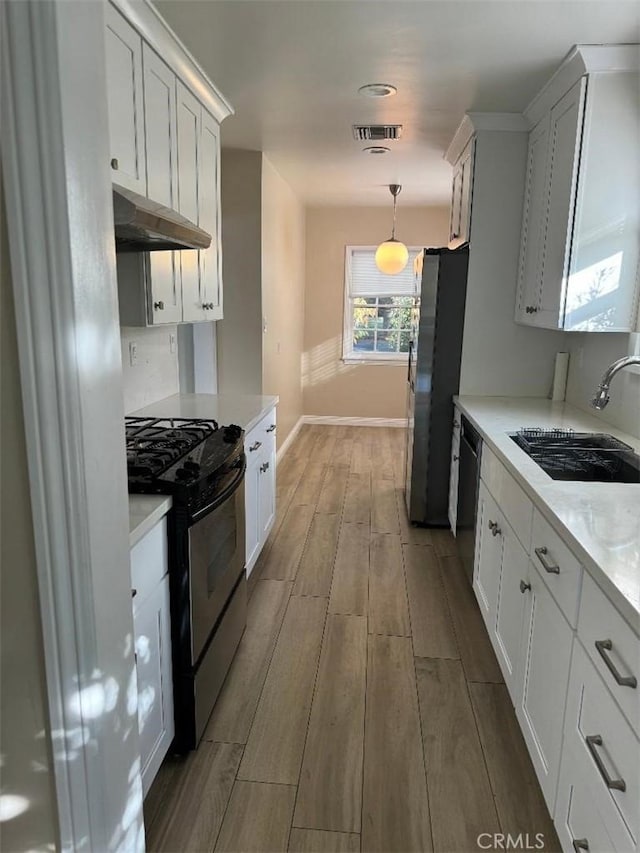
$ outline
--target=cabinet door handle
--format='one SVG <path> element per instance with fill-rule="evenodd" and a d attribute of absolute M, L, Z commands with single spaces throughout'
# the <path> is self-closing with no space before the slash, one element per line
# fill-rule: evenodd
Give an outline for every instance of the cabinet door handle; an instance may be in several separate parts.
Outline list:
<path fill-rule="evenodd" d="M 257 441 L 249 447 L 249 452 L 253 452 L 259 449 L 262 445 L 261 441 Z"/>
<path fill-rule="evenodd" d="M 163 301 L 157 301 L 153 303 L 154 310 L 164 310 L 165 305 Z"/>
<path fill-rule="evenodd" d="M 574 839 L 572 843 L 574 850 L 578 853 L 583 850 L 589 851 L 589 846 L 588 839 L 583 838 L 581 839 Z"/>
<path fill-rule="evenodd" d="M 260 471 L 261 473 L 265 473 L 269 468 L 269 462 L 264 462 L 260 467 Z"/>
<path fill-rule="evenodd" d="M 526 306 L 525 311 L 529 314 L 533 314 L 538 312 L 538 307 L 534 306 Z"/>
<path fill-rule="evenodd" d="M 453 232 L 451 236 L 452 239 L 456 239 L 460 237 L 460 233 L 454 232 Z"/>
<path fill-rule="evenodd" d="M 268 428 L 266 430 L 267 433 L 271 433 L 275 431 L 276 429 L 276 424 L 270 424 L 272 425 Z"/>
<path fill-rule="evenodd" d="M 598 735 L 590 735 L 585 738 L 587 747 L 592 757 L 603 780 L 608 788 L 622 791 L 626 791 L 626 784 L 624 779 L 615 779 L 610 776 L 596 748 L 604 746 L 602 736 Z"/>
<path fill-rule="evenodd" d="M 452 458 L 453 458 L 453 461 L 458 461 L 459 459 L 459 455 L 454 454 Z"/>
<path fill-rule="evenodd" d="M 110 162 L 111 167 L 114 171 L 119 169 L 119 162 L 117 158 L 112 158 Z"/>
<path fill-rule="evenodd" d="M 635 689 L 637 686 L 637 680 L 635 676 L 625 676 L 621 675 L 617 668 L 606 652 L 612 650 L 613 645 L 610 639 L 595 641 L 595 646 L 608 669 L 612 674 L 618 685 L 631 687 Z"/>
<path fill-rule="evenodd" d="M 491 532 L 494 537 L 499 536 L 497 535 L 502 535 L 502 531 L 497 523 L 494 523 L 494 525 Z"/>
<path fill-rule="evenodd" d="M 491 520 L 489 520 L 488 525 L 489 530 L 493 532 L 494 528 L 498 527 L 497 526 L 497 523 Z"/>
<path fill-rule="evenodd" d="M 546 546 L 534 548 L 535 553 L 543 567 L 547 573 L 559 574 L 560 570 L 558 564 L 553 564 L 547 561 L 546 556 L 548 554 L 548 550 Z"/>
<path fill-rule="evenodd" d="M 520 582 L 519 587 L 522 594 L 525 594 L 526 592 L 531 590 L 531 584 L 528 582 L 523 581 L 525 580 L 520 580 Z"/>
<path fill-rule="evenodd" d="M 131 590 L 131 597 L 134 598 L 137 594 L 137 589 L 133 588 Z"/>

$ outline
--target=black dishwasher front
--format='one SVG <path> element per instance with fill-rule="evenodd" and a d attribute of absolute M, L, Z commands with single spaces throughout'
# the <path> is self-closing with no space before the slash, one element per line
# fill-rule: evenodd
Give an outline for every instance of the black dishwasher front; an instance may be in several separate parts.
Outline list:
<path fill-rule="evenodd" d="M 482 438 L 463 414 L 461 418 L 461 427 L 456 531 L 456 535 L 458 550 L 464 569 L 471 584 L 473 579 L 476 521 Z"/>

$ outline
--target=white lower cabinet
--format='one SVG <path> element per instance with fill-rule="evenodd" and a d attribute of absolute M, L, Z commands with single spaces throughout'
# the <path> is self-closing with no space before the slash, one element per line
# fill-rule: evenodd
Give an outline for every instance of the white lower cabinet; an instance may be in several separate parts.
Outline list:
<path fill-rule="evenodd" d="M 143 789 L 146 794 L 174 738 L 174 715 L 171 631 L 168 561 L 167 520 L 165 516 L 132 547 L 130 558 L 134 638 L 137 682 L 139 740 Z"/>
<path fill-rule="evenodd" d="M 526 601 L 528 568 L 528 555 L 508 524 L 504 523 L 499 537 L 503 539 L 501 572 L 497 598 L 494 631 L 495 640 L 493 644 L 512 702 L 516 699 L 521 660 L 522 632 Z"/>
<path fill-rule="evenodd" d="M 275 437 L 276 423 L 276 411 L 274 406 L 245 437 L 245 452 L 247 459 L 247 470 L 245 478 L 246 570 L 249 577 L 274 523 L 276 503 L 276 442 Z"/>
<path fill-rule="evenodd" d="M 492 640 L 495 623 L 497 596 L 502 562 L 503 539 L 497 533 L 502 516 L 482 480 L 480 483 L 477 516 L 475 565 L 473 585 L 483 617 Z"/>
<path fill-rule="evenodd" d="M 516 713 L 549 810 L 553 814 L 559 768 L 564 714 L 571 656 L 573 632 L 532 563 L 530 563 L 525 592 L 527 599 L 524 612 L 519 671 L 520 677 L 516 692 Z"/>
<path fill-rule="evenodd" d="M 585 652 L 580 642 L 575 640 L 568 696 L 560 776 L 555 817 L 559 838 L 566 853 L 585 849 L 592 853 L 626 853 L 637 850 L 640 819 L 640 743 L 636 734 L 624 717 L 594 665 Z"/>

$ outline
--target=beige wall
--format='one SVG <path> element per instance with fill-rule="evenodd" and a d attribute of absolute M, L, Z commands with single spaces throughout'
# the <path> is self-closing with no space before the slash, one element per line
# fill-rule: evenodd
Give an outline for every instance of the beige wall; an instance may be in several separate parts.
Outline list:
<path fill-rule="evenodd" d="M 345 245 L 376 245 L 389 237 L 391 225 L 391 206 L 378 208 L 312 208 L 307 210 L 306 225 L 306 278 L 303 377 L 305 414 L 327 416 L 402 418 L 406 410 L 405 365 L 345 365 L 342 360 Z M 398 210 L 397 235 L 408 245 L 429 247 L 446 245 L 448 237 L 449 212 L 447 207 L 423 208 L 403 208 L 400 203 Z"/>
<path fill-rule="evenodd" d="M 263 156 L 261 152 L 223 148 L 221 164 L 222 243 L 223 254 L 224 319 L 217 323 L 218 391 L 262 394 L 262 265 L 261 209 Z"/>
<path fill-rule="evenodd" d="M 278 410 L 278 447 L 282 444 L 303 413 L 302 402 L 301 367 L 303 348 L 305 281 L 305 210 L 289 186 L 264 156 L 263 159 L 262 186 L 262 297 L 266 331 L 263 335 L 263 393 L 278 395 L 280 399 Z"/>
<path fill-rule="evenodd" d="M 2 756 L 2 794 L 23 798 L 26 810 L 1 825 L 2 849 L 9 851 L 57 849 L 56 809 L 48 746 L 50 735 L 46 702 L 43 645 L 41 633 L 35 558 L 17 353 L 17 347 L 3 201 L 0 189 L 0 244 L 1 458 L 0 600 L 0 661 L 2 708 L 0 734 L 0 752 Z"/>

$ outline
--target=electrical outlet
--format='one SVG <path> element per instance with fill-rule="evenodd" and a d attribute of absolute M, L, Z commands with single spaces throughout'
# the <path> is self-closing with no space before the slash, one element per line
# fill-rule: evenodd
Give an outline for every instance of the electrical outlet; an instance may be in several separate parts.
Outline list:
<path fill-rule="evenodd" d="M 138 358 L 137 343 L 133 341 L 129 343 L 129 356 L 130 366 L 136 366 Z"/>
<path fill-rule="evenodd" d="M 169 338 L 170 348 L 170 352 L 174 354 L 176 353 L 177 345 L 177 341 L 176 334 L 174 333 L 170 333 Z"/>

